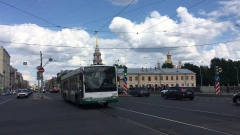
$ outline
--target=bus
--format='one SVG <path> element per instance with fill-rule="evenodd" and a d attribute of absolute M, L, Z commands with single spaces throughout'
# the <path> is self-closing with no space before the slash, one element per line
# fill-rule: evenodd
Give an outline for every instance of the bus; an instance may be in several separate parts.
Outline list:
<path fill-rule="evenodd" d="M 65 101 L 69 101 L 74 102 L 77 106 L 85 104 L 101 104 L 107 107 L 109 103 L 118 102 L 117 71 L 116 67 L 114 66 L 96 65 L 92 65 L 94 66 L 84 66 L 72 71 L 66 74 L 61 77 L 61 96 Z"/>

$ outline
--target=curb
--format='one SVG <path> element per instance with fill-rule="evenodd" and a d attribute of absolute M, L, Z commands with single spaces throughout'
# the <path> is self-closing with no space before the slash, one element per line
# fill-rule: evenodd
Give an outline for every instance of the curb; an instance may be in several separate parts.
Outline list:
<path fill-rule="evenodd" d="M 231 94 L 227 95 L 222 95 L 210 94 L 206 94 L 194 93 L 194 95 L 199 96 L 212 97 L 233 97 L 233 95 L 229 95 Z"/>

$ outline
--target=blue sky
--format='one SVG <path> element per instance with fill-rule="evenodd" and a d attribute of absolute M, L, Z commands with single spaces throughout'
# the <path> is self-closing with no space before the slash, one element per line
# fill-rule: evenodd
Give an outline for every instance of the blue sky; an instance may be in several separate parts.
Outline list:
<path fill-rule="evenodd" d="M 172 54 L 172 60 L 176 66 L 180 60 L 184 63 L 191 63 L 197 65 L 197 62 L 203 61 L 203 65 L 209 65 L 211 59 L 215 57 L 236 60 L 240 60 L 240 46 L 238 46 L 240 38 L 239 33 L 240 28 L 234 24 L 240 24 L 239 14 L 240 0 L 223 0 L 219 1 L 211 0 L 137 0 L 47 0 L 0 0 L 0 32 L 5 34 L 0 34 L 0 43 L 4 46 L 11 56 L 11 65 L 16 68 L 23 74 L 24 78 L 32 83 L 36 83 L 36 66 L 40 65 L 39 58 L 39 52 L 42 51 L 43 55 L 43 63 L 47 62 L 48 58 L 52 57 L 54 61 L 46 65 L 44 75 L 46 80 L 56 75 L 57 72 L 67 69 L 75 69 L 80 66 L 90 65 L 92 62 L 95 43 L 94 31 L 98 31 L 98 42 L 102 55 L 103 63 L 107 65 L 112 65 L 117 62 L 119 64 L 126 64 L 129 68 L 152 67 L 156 67 L 158 61 L 163 65 L 168 51 Z M 28 61 L 27 67 L 22 65 L 22 61 Z"/>

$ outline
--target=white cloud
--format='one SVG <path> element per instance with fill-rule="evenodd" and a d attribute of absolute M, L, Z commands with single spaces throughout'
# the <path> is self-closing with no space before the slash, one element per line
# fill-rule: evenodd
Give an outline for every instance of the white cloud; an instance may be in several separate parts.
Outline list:
<path fill-rule="evenodd" d="M 112 2 L 113 5 L 124 6 L 129 4 L 134 0 L 110 0 L 108 1 Z M 133 3 L 133 4 L 138 2 L 138 0 L 135 0 Z"/>
<path fill-rule="evenodd" d="M 112 65 L 116 63 L 129 66 L 130 67 L 156 67 L 159 60 L 162 65 L 165 60 L 168 50 L 172 55 L 172 60 L 176 65 L 180 59 L 183 63 L 190 62 L 196 65 L 196 61 L 203 61 L 205 65 L 209 65 L 209 60 L 215 57 L 224 57 L 232 59 L 239 59 L 240 53 L 235 50 L 240 50 L 239 43 L 237 42 L 231 42 L 223 44 L 217 44 L 213 46 L 194 46 L 197 45 L 207 44 L 216 41 L 222 41 L 220 37 L 226 34 L 236 34 L 237 31 L 233 23 L 229 21 L 221 21 L 215 22 L 204 18 L 196 17 L 187 11 L 187 9 L 183 7 L 179 7 L 177 10 L 178 16 L 178 21 L 171 19 L 168 15 L 163 15 L 156 11 L 152 11 L 149 16 L 146 17 L 144 21 L 137 23 L 129 19 L 115 16 L 108 28 L 119 37 L 117 39 L 99 38 L 98 42 L 102 56 L 103 63 L 107 65 Z M 56 75 L 57 72 L 68 69 L 68 70 L 75 69 L 80 66 L 89 65 L 92 63 L 95 46 L 95 38 L 90 39 L 91 35 L 83 30 L 63 29 L 59 31 L 54 31 L 31 24 L 24 24 L 20 25 L 9 26 L 5 25 L 0 25 L 0 32 L 5 34 L 0 34 L 0 41 L 10 41 L 16 43 L 1 43 L 11 55 L 11 64 L 23 74 L 24 78 L 33 83 L 36 83 L 36 68 L 40 63 L 40 50 L 43 54 L 43 65 L 47 62 L 48 58 L 52 57 L 54 61 L 50 62 L 45 66 L 44 79 L 49 79 Z M 27 61 L 29 65 L 23 66 L 22 61 Z M 64 47 L 57 47 L 60 46 L 73 46 L 78 48 Z M 121 49 L 123 48 L 139 48 L 137 49 Z M 26 45 L 28 44 L 40 44 L 38 45 Z M 240 37 L 237 38 L 233 37 L 232 39 L 240 39 Z M 27 43 L 25 44 L 15 44 L 17 43 Z M 50 46 L 40 46 L 42 45 L 52 45 Z M 126 33 L 118 33 L 120 32 L 128 32 Z M 178 46 L 186 46 L 184 47 L 176 47 Z"/>
<path fill-rule="evenodd" d="M 204 10 L 200 10 L 197 12 L 201 15 L 206 15 L 206 12 Z"/>
<path fill-rule="evenodd" d="M 225 1 L 220 1 L 217 3 L 221 5 L 218 10 L 215 10 L 209 13 L 208 12 L 208 16 L 214 17 L 227 16 L 231 14 L 238 14 L 239 17 L 239 15 L 240 1 L 238 0 L 234 0 L 228 1 L 229 0 Z"/>

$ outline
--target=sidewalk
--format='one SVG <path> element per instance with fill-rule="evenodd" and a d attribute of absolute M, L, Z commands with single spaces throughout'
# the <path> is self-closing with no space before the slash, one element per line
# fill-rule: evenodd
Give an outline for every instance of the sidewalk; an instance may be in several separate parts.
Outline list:
<path fill-rule="evenodd" d="M 43 94 L 42 95 L 41 97 L 41 93 L 33 93 L 32 100 L 35 101 L 49 100 L 51 100 L 51 99 Z"/>

